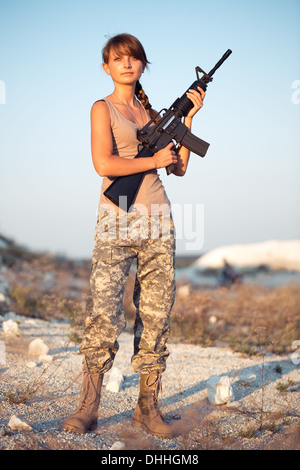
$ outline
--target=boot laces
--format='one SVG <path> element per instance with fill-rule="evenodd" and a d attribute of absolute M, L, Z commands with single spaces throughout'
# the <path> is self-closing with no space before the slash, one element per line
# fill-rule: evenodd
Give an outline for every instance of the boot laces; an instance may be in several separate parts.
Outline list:
<path fill-rule="evenodd" d="M 148 379 L 147 377 L 146 383 L 149 388 L 153 388 L 153 402 L 155 410 L 157 411 L 163 420 L 165 420 L 165 419 L 159 407 L 158 399 L 160 393 L 161 399 L 161 405 L 164 405 L 163 401 L 162 384 L 161 375 L 162 377 L 162 373 L 163 372 L 159 371 L 155 373 L 155 379 L 152 383 L 148 383 L 150 382 L 150 378 L 152 374 L 149 374 Z"/>

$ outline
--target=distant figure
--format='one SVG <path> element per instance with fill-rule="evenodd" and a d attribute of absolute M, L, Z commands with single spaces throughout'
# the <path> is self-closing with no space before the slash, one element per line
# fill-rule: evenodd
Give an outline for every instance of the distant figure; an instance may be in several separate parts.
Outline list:
<path fill-rule="evenodd" d="M 235 271 L 231 265 L 225 260 L 224 261 L 224 266 L 221 272 L 219 279 L 219 285 L 222 286 L 230 288 L 232 284 L 237 283 L 241 283 L 242 281 L 242 275 L 235 272 Z"/>

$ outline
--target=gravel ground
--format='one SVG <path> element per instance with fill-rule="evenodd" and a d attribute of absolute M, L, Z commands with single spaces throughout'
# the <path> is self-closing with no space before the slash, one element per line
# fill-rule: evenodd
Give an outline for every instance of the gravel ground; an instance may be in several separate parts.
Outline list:
<path fill-rule="evenodd" d="M 121 442 L 124 449 L 194 450 L 207 449 L 300 449 L 300 403 L 299 396 L 300 386 L 299 361 L 296 356 L 279 356 L 271 355 L 249 358 L 222 348 L 169 343 L 170 355 L 167 369 L 163 375 L 162 409 L 167 418 L 171 420 L 178 432 L 178 437 L 170 440 L 160 439 L 150 436 L 146 432 L 132 428 L 130 422 L 137 399 L 139 387 L 139 375 L 133 372 L 130 363 L 133 347 L 133 336 L 125 331 L 120 338 L 120 348 L 113 366 L 120 369 L 125 377 L 121 391 L 114 393 L 107 390 L 105 386 L 109 379 L 109 373 L 105 376 L 97 431 L 82 435 L 76 435 L 61 430 L 62 420 L 76 408 L 81 378 L 72 383 L 81 370 L 81 357 L 78 352 L 78 345 L 69 342 L 71 328 L 68 323 L 35 319 L 19 316 L 12 316 L 19 323 L 19 336 L 6 336 L 0 328 L 0 344 L 5 345 L 5 358 L 0 366 L 1 382 L 0 450 L 42 449 L 59 450 L 69 449 L 108 450 Z M 207 380 L 214 374 L 229 376 L 233 388 L 234 401 L 221 405 L 213 405 L 207 399 Z M 29 342 L 39 337 L 48 345 L 53 361 L 48 363 L 28 354 Z M 31 387 L 35 380 L 40 386 L 26 403 L 14 404 L 8 398 L 8 394 Z M 13 414 L 33 428 L 27 431 L 12 430 L 8 424 Z M 240 374 L 256 374 L 256 381 L 254 385 L 244 384 L 240 379 Z M 1 321 L 9 319 L 7 315 Z"/>

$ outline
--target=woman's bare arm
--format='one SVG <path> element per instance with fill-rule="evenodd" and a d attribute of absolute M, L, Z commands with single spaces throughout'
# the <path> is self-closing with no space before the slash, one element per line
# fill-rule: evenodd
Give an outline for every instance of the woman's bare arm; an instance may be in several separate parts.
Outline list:
<path fill-rule="evenodd" d="M 110 114 L 107 105 L 104 101 L 98 101 L 92 106 L 91 113 L 91 147 L 93 163 L 96 171 L 100 176 L 123 176 L 136 173 L 143 172 L 154 169 L 162 168 L 172 163 L 177 163 L 177 155 L 171 149 L 173 145 L 172 143 L 164 149 L 158 152 L 152 157 L 147 158 L 129 159 L 123 158 L 113 154 L 113 145 L 110 120 Z"/>

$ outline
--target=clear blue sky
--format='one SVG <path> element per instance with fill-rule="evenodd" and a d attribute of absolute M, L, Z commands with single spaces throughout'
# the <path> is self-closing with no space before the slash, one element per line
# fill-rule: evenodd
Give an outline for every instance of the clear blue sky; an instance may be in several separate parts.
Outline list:
<path fill-rule="evenodd" d="M 112 83 L 101 69 L 101 50 L 108 36 L 127 31 L 137 36 L 144 45 L 151 64 L 143 76 L 143 85 L 155 108 L 168 107 L 195 79 L 195 65 L 209 71 L 227 49 L 232 49 L 232 55 L 218 71 L 208 89 L 204 107 L 194 119 L 193 133 L 212 144 L 204 160 L 192 153 L 189 169 L 184 178 L 161 175 L 171 202 L 178 208 L 186 204 L 201 205 L 204 209 L 204 243 L 200 253 L 224 244 L 257 242 L 272 239 L 295 239 L 300 237 L 300 157 L 300 135 L 299 128 L 300 106 L 300 55 L 300 0 L 212 0 L 160 1 L 143 2 L 132 0 L 111 2 L 98 0 L 1 0 L 0 10 L 0 232 L 31 248 L 80 257 L 91 257 L 95 222 L 101 182 L 92 165 L 90 149 L 90 109 L 92 102 L 112 92 Z M 177 245 L 179 254 L 186 250 L 186 240 L 179 239 Z M 188 218 L 189 227 L 178 229 L 189 237 L 189 230 L 193 231 L 192 219 Z"/>

